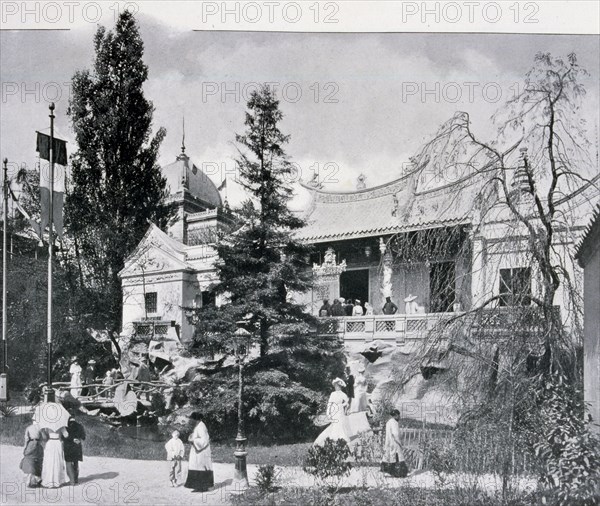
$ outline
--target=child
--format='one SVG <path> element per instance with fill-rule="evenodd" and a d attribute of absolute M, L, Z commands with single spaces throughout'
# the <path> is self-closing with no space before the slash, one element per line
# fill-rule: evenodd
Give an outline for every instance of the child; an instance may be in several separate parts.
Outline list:
<path fill-rule="evenodd" d="M 167 452 L 167 460 L 172 462 L 170 470 L 170 479 L 172 487 L 177 486 L 177 476 L 181 475 L 181 465 L 184 455 L 184 447 L 183 443 L 179 437 L 180 433 L 177 429 L 172 432 L 172 438 L 166 443 L 165 448 Z"/>

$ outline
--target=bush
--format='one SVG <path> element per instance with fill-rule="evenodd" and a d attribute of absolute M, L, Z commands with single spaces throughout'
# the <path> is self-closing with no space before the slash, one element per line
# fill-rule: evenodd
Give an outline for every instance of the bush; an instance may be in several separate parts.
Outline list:
<path fill-rule="evenodd" d="M 553 496 L 559 505 L 594 505 L 600 503 L 600 440 L 591 434 L 584 418 L 585 408 L 581 392 L 576 388 L 562 375 L 556 374 L 547 380 L 539 394 L 542 407 L 539 417 L 538 430 L 538 439 L 534 445 L 536 453 L 543 462 L 542 483 L 550 489 Z"/>
<path fill-rule="evenodd" d="M 309 449 L 304 463 L 303 470 L 307 473 L 315 476 L 321 484 L 325 484 L 330 488 L 338 488 L 342 478 L 349 475 L 352 465 L 348 460 L 351 454 L 350 448 L 345 440 L 340 439 L 334 440 L 327 438 L 323 446 L 314 446 Z"/>
<path fill-rule="evenodd" d="M 257 473 L 255 478 L 255 482 L 258 489 L 263 493 L 267 493 L 274 492 L 278 488 L 277 485 L 278 478 L 280 474 L 280 471 L 276 471 L 275 465 L 263 465 L 258 467 Z"/>
<path fill-rule="evenodd" d="M 313 417 L 317 415 L 323 402 L 323 395 L 307 388 L 291 380 L 287 374 L 277 370 L 250 371 L 246 374 L 244 396 L 245 427 L 247 435 L 256 442 L 299 442 L 315 438 L 318 430 L 312 423 Z M 211 428 L 211 438 L 217 441 L 233 438 L 237 431 L 238 387 L 237 368 L 227 368 L 214 375 L 205 377 L 192 383 L 187 391 L 191 404 L 204 413 L 207 425 Z"/>

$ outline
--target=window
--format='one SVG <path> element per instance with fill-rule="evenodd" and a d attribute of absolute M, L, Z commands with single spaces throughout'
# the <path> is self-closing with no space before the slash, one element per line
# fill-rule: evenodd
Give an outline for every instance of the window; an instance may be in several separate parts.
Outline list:
<path fill-rule="evenodd" d="M 146 314 L 150 314 L 158 312 L 157 311 L 157 292 L 150 292 L 144 294 L 145 304 L 145 308 Z"/>
<path fill-rule="evenodd" d="M 530 268 L 513 268 L 509 269 L 500 269 L 500 287 L 499 291 L 500 299 L 499 306 L 528 306 L 531 302 L 531 272 Z"/>

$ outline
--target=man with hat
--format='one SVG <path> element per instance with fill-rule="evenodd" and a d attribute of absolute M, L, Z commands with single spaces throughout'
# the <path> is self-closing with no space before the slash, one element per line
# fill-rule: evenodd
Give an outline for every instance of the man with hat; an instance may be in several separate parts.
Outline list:
<path fill-rule="evenodd" d="M 83 373 L 83 384 L 86 386 L 83 390 L 83 396 L 89 396 L 94 394 L 95 392 L 93 388 L 87 386 L 95 383 L 95 379 L 96 373 L 95 369 L 96 361 L 92 359 L 88 361 L 88 363 Z"/>
<path fill-rule="evenodd" d="M 386 301 L 382 309 L 383 314 L 388 315 L 392 315 L 396 313 L 398 309 L 397 304 L 393 303 L 390 296 L 386 296 Z"/>

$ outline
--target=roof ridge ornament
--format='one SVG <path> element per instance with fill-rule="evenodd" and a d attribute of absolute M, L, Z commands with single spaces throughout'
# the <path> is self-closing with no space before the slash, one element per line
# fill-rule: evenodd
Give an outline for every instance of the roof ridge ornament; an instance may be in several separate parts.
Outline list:
<path fill-rule="evenodd" d="M 338 278 L 340 274 L 346 270 L 346 260 L 343 260 L 339 265 L 336 261 L 336 254 L 333 248 L 329 246 L 325 253 L 323 263 L 320 265 L 316 263 L 313 264 L 313 274 L 322 281 L 325 279 L 330 280 L 334 280 Z"/>
<path fill-rule="evenodd" d="M 362 173 L 358 176 L 357 180 L 356 189 L 359 190 L 366 189 L 366 176 Z"/>

